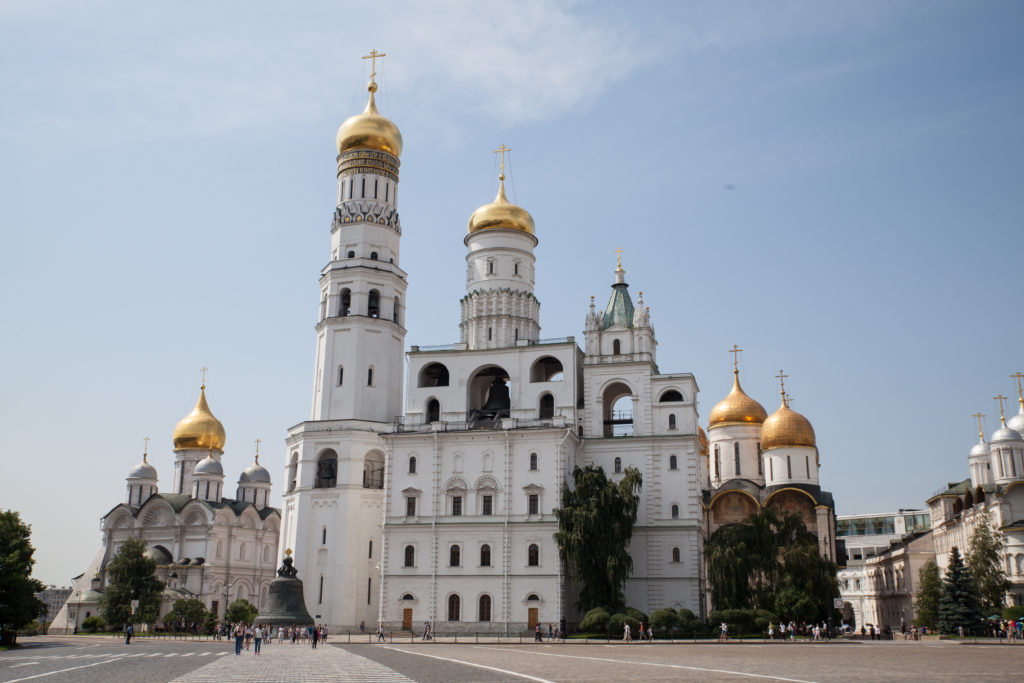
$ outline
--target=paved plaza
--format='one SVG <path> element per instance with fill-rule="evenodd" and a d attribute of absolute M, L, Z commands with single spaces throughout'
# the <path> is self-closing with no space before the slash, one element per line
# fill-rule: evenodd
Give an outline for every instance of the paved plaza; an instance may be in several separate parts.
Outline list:
<path fill-rule="evenodd" d="M 999 681 L 1017 678 L 1024 665 L 1024 645 L 954 643 L 950 642 L 744 643 L 623 644 L 619 643 L 425 643 L 421 641 L 374 644 L 333 643 L 314 650 L 307 645 L 273 644 L 257 657 L 251 651 L 235 657 L 231 641 L 186 641 L 137 639 L 130 647 L 110 637 L 27 638 L 20 649 L 0 653 L 0 683 L 40 681 L 124 683 L 142 681 L 149 683 L 232 683 L 323 682 L 330 681 L 455 683 L 533 681 L 540 683 L 647 681 L 787 681 L 797 683 L 852 681 Z"/>

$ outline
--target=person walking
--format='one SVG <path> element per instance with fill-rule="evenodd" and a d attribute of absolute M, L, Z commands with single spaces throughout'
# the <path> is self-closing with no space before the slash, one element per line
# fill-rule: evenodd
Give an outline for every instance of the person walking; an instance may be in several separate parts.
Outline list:
<path fill-rule="evenodd" d="M 377 631 L 377 641 L 378 643 L 384 640 L 384 638 L 385 640 L 381 624 L 380 626 L 379 624 Z"/>
<path fill-rule="evenodd" d="M 261 646 L 263 638 L 263 629 L 257 624 L 254 630 L 254 653 L 258 656 L 261 652 Z"/>
<path fill-rule="evenodd" d="M 720 632 L 719 641 L 724 642 L 728 641 L 728 624 L 724 621 L 720 623 Z"/>
<path fill-rule="evenodd" d="M 233 633 L 235 640 L 235 654 L 239 656 L 242 650 L 245 630 L 241 622 L 238 622 L 233 629 Z"/>
<path fill-rule="evenodd" d="M 134 630 L 133 629 L 133 625 L 129 623 L 126 625 L 125 630 L 126 637 L 125 638 L 125 644 L 130 645 L 131 638 L 133 634 Z"/>
<path fill-rule="evenodd" d="M 318 642 L 318 633 L 316 628 L 312 625 L 310 625 L 307 632 L 311 641 L 312 649 L 316 649 Z"/>
<path fill-rule="evenodd" d="M 774 626 L 772 622 L 769 622 L 768 627 L 768 632 L 769 640 L 774 640 Z"/>
<path fill-rule="evenodd" d="M 630 625 L 627 621 L 624 625 L 624 629 L 623 642 L 629 643 L 632 641 Z"/>
<path fill-rule="evenodd" d="M 321 628 L 321 640 L 323 643 L 327 643 L 327 640 L 328 630 L 326 625 L 322 625 Z"/>
<path fill-rule="evenodd" d="M 249 651 L 251 643 L 253 636 L 253 629 L 251 624 L 245 625 L 245 650 Z"/>

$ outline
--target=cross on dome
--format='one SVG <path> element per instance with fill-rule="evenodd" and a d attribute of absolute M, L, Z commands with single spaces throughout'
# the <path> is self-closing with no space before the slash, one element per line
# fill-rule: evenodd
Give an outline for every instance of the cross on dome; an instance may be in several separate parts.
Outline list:
<path fill-rule="evenodd" d="M 1018 388 L 1018 402 L 1021 407 L 1024 408 L 1024 387 L 1022 387 L 1022 379 L 1024 379 L 1024 374 L 1018 371 L 1009 377 L 1013 378 L 1017 380 Z"/>
<path fill-rule="evenodd" d="M 734 372 L 738 372 L 738 354 L 744 350 L 738 347 L 735 343 L 734 346 L 728 352 L 734 354 Z"/>
<path fill-rule="evenodd" d="M 1007 397 L 1001 394 L 1000 394 L 992 398 L 997 401 L 999 405 L 1001 422 L 1004 427 L 1006 426 L 1005 419 L 1005 414 L 1003 408 L 1003 401 L 1007 399 Z"/>
<path fill-rule="evenodd" d="M 144 437 L 144 451 L 143 460 L 145 463 L 148 453 L 148 444 L 151 439 L 147 436 L 148 437 Z"/>
<path fill-rule="evenodd" d="M 976 418 L 978 422 L 979 438 L 984 439 L 982 423 L 982 418 L 986 416 L 979 412 L 971 415 Z"/>
<path fill-rule="evenodd" d="M 377 58 L 382 58 L 386 56 L 386 53 L 378 53 L 375 49 L 371 49 L 370 54 L 361 57 L 361 59 L 371 59 L 371 73 L 370 78 L 372 82 L 376 76 L 375 63 Z"/>
<path fill-rule="evenodd" d="M 493 151 L 496 154 L 500 154 L 500 171 L 499 178 L 502 182 L 505 178 L 504 172 L 505 164 L 505 154 L 512 149 L 507 147 L 502 143 L 499 148 Z"/>

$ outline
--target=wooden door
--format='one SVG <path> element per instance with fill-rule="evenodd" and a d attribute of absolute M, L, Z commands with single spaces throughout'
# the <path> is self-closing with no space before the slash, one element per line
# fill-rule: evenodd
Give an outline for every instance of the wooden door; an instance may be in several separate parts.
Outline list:
<path fill-rule="evenodd" d="M 528 612 L 529 616 L 529 627 L 532 631 L 535 629 L 539 621 L 538 616 L 538 608 L 531 607 Z"/>
<path fill-rule="evenodd" d="M 403 630 L 408 631 L 412 631 L 413 617 L 413 610 L 410 608 L 405 608 L 403 611 Z"/>

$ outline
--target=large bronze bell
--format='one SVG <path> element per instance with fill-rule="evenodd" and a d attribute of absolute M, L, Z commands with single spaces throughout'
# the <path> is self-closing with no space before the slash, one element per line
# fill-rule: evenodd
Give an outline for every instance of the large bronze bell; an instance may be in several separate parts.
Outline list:
<path fill-rule="evenodd" d="M 307 626 L 315 623 L 305 606 L 303 590 L 303 582 L 297 578 L 297 571 L 293 566 L 293 561 L 290 556 L 286 556 L 281 567 L 277 572 L 277 577 L 270 583 L 267 601 L 257 617 L 256 622 L 272 625 L 301 626 Z"/>

